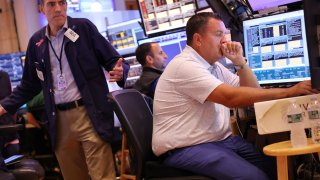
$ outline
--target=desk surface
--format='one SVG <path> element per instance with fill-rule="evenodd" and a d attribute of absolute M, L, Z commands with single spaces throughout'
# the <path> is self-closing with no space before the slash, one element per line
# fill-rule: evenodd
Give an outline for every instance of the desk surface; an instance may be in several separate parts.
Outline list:
<path fill-rule="evenodd" d="M 311 153 L 320 152 L 320 144 L 314 144 L 311 139 L 312 138 L 308 138 L 308 143 L 306 146 L 293 148 L 290 141 L 284 141 L 268 145 L 263 148 L 263 150 L 266 155 L 273 156 L 285 156 L 296 155 L 307 154 Z"/>

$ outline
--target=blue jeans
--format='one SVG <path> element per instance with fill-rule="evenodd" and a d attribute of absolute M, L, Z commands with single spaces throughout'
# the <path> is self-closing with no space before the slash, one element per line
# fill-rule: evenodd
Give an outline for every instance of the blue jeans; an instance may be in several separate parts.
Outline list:
<path fill-rule="evenodd" d="M 206 143 L 196 145 L 177 149 L 172 152 L 163 162 L 166 165 L 189 171 L 217 179 L 221 179 L 225 180 L 230 179 L 247 179 L 258 180 L 277 179 L 275 158 L 266 156 L 251 144 L 239 136 L 231 136 L 222 141 Z"/>

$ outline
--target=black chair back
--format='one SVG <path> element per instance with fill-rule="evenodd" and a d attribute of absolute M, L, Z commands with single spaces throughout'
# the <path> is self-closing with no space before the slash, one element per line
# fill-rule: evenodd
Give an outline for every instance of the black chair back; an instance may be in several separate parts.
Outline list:
<path fill-rule="evenodd" d="M 193 173 L 186 171 L 166 166 L 158 162 L 158 158 L 153 154 L 152 147 L 152 140 L 153 118 L 152 113 L 146 101 L 149 100 L 147 96 L 143 96 L 141 93 L 134 89 L 125 89 L 123 90 L 114 91 L 108 94 L 109 101 L 112 103 L 115 113 L 116 113 L 127 138 L 131 163 L 131 168 L 133 168 L 133 172 L 138 180 L 143 179 L 169 179 L 192 180 L 207 180 L 211 178 L 209 178 L 193 174 Z"/>
<path fill-rule="evenodd" d="M 143 97 L 139 92 L 133 89 L 127 89 L 123 90 L 115 91 L 108 95 L 109 98 L 114 105 L 114 110 L 118 117 L 122 127 L 127 136 L 128 143 L 129 147 L 132 164 L 131 166 L 135 172 L 137 179 L 141 179 L 141 174 L 143 177 L 144 162 L 150 159 L 155 159 L 151 148 L 152 136 L 152 114 L 150 109 Z"/>

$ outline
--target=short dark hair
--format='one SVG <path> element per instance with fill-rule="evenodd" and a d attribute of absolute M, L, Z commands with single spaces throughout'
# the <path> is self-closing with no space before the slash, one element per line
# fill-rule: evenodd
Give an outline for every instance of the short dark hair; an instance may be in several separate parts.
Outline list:
<path fill-rule="evenodd" d="M 135 52 L 136 58 L 137 60 L 142 66 L 146 64 L 146 56 L 149 55 L 153 56 L 152 51 L 151 53 L 152 46 L 150 46 L 156 42 L 147 42 L 149 43 L 144 43 L 138 46 Z"/>
<path fill-rule="evenodd" d="M 217 14 L 210 12 L 202 12 L 204 13 L 200 13 L 196 14 L 189 19 L 186 26 L 187 44 L 190 45 L 193 39 L 193 35 L 196 33 L 202 33 L 207 24 L 210 18 L 216 19 L 222 21 L 221 17 Z"/>
<path fill-rule="evenodd" d="M 45 0 L 40 0 L 40 5 L 44 5 Z M 39 2 L 39 1 L 38 0 L 38 2 Z"/>

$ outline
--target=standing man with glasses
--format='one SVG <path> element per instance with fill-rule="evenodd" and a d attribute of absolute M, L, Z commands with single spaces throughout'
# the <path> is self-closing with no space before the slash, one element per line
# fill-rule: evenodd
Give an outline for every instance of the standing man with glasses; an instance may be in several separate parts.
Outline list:
<path fill-rule="evenodd" d="M 69 180 L 91 179 L 95 180 L 108 179 L 115 179 L 115 173 L 113 157 L 110 145 L 113 139 L 113 135 L 112 131 L 114 124 L 112 107 L 107 101 L 106 96 L 108 92 L 107 84 L 102 67 L 106 69 L 110 74 L 110 82 L 118 82 L 118 85 L 123 86 L 127 76 L 129 68 L 128 64 L 124 63 L 121 57 L 107 41 L 98 31 L 96 27 L 87 19 L 67 17 L 66 13 L 67 9 L 67 2 L 64 0 L 41 0 L 40 8 L 42 13 L 45 15 L 48 21 L 48 25 L 37 32 L 30 39 L 27 51 L 23 77 L 21 83 L 14 91 L 12 95 L 0 102 L 0 115 L 9 112 L 13 112 L 36 95 L 43 89 L 46 111 L 48 119 L 48 127 L 54 150 L 60 165 L 64 179 Z"/>

